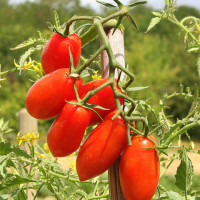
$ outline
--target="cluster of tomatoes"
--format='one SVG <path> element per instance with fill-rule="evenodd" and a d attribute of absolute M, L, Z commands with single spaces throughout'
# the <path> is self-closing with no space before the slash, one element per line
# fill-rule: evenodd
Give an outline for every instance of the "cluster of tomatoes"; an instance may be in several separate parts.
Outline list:
<path fill-rule="evenodd" d="M 122 190 L 127 200 L 146 200 L 150 200 L 155 192 L 158 183 L 159 175 L 159 161 L 157 152 L 153 148 L 155 143 L 142 136 L 132 136 L 132 146 L 128 146 L 127 137 L 127 128 L 124 119 L 119 115 L 113 119 L 112 118 L 116 113 L 116 107 L 114 94 L 110 85 L 102 89 L 89 99 L 87 103 L 98 105 L 106 109 L 93 108 L 101 117 L 91 110 L 78 105 L 74 88 L 75 83 L 80 99 L 83 99 L 88 92 L 97 88 L 108 80 L 107 78 L 91 81 L 83 85 L 83 79 L 70 77 L 70 49 L 73 60 L 74 67 L 76 68 L 79 62 L 81 54 L 81 38 L 76 33 L 67 37 L 63 37 L 57 33 L 54 33 L 44 48 L 41 59 L 42 66 L 46 75 L 36 81 L 28 91 L 25 104 L 28 112 L 34 117 L 38 119 L 47 119 L 56 117 L 48 132 L 47 141 L 50 150 L 54 157 L 59 157 L 68 156 L 79 148 L 76 164 L 77 172 L 81 182 L 99 175 L 104 172 L 113 165 L 116 160 L 121 156 L 120 167 L 119 173 Z M 80 147 L 87 126 L 98 125 L 92 131 Z M 119 103 L 123 104 L 123 99 L 121 98 Z M 122 90 L 117 86 L 119 91 Z M 149 136 L 154 140 L 153 136 Z"/>

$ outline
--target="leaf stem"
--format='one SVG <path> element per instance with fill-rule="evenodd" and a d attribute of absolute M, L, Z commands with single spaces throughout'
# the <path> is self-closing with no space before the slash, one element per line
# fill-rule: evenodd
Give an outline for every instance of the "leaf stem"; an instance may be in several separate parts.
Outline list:
<path fill-rule="evenodd" d="M 166 140 L 163 144 L 163 146 L 167 146 L 171 144 L 172 141 L 180 135 L 182 134 L 189 129 L 190 129 L 196 126 L 200 125 L 200 121 L 196 121 L 196 122 L 191 123 L 183 127 L 183 128 L 176 132 L 171 134 Z"/>

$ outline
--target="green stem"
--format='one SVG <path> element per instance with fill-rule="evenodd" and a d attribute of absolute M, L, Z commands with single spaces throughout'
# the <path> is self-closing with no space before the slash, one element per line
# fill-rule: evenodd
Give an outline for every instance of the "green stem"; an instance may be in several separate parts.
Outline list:
<path fill-rule="evenodd" d="M 82 99 L 81 103 L 84 104 L 93 96 L 99 91 L 106 87 L 107 86 L 111 84 L 111 81 L 109 80 L 107 81 L 103 84 L 101 85 L 97 88 L 88 92 L 84 98 Z"/>
<path fill-rule="evenodd" d="M 78 91 L 76 85 L 76 80 L 75 78 L 74 85 L 74 89 L 77 101 L 80 102 L 81 100 L 79 96 Z"/>
<path fill-rule="evenodd" d="M 100 199 L 109 197 L 109 194 L 103 194 L 105 195 L 91 197 L 86 200 Z"/>
<path fill-rule="evenodd" d="M 57 174 L 57 173 L 50 170 L 46 170 L 48 173 L 54 176 L 59 178 L 66 179 L 73 182 L 82 182 L 80 180 L 73 178 L 67 177 L 69 176 L 64 176 L 60 174 Z M 104 183 L 108 183 L 108 181 L 106 180 L 99 180 L 99 182 Z M 84 183 L 91 183 L 91 181 L 87 180 L 89 181 L 84 181 Z"/>
<path fill-rule="evenodd" d="M 123 7 L 118 11 L 102 19 L 101 22 L 103 24 L 110 20 L 110 19 L 114 19 L 113 18 L 127 14 L 129 11 L 128 7 L 125 6 Z"/>
<path fill-rule="evenodd" d="M 72 23 L 76 21 L 83 20 L 93 21 L 94 19 L 94 17 L 90 16 L 76 16 L 74 17 L 73 17 L 66 22 L 66 26 L 64 31 L 64 35 L 67 35 L 65 36 L 69 35 L 69 30 Z"/>
<path fill-rule="evenodd" d="M 182 134 L 189 129 L 195 127 L 193 126 L 197 126 L 200 125 L 200 121 L 196 121 L 196 122 L 191 123 L 183 127 L 183 128 L 176 132 L 170 135 L 164 143 L 163 146 L 167 146 L 171 144 L 172 141 L 180 135 Z"/>
<path fill-rule="evenodd" d="M 172 159 L 165 169 L 164 169 L 160 175 L 160 179 L 162 177 L 167 170 L 171 165 L 173 163 L 174 159 Z"/>
<path fill-rule="evenodd" d="M 38 197 L 39 192 L 43 186 L 44 184 L 43 182 L 38 189 L 36 195 L 35 195 L 33 200 L 36 200 L 37 195 Z"/>
<path fill-rule="evenodd" d="M 13 68 L 13 69 L 1 72 L 0 70 L 0 76 L 1 76 L 8 73 L 15 71 L 17 71 L 17 68 Z"/>
<path fill-rule="evenodd" d="M 121 93 L 118 91 L 117 92 L 117 96 L 120 97 L 121 97 L 127 100 L 132 104 L 133 109 L 133 111 L 136 105 L 135 101 L 130 97 L 125 94 Z M 130 113 L 129 114 L 130 116 Z"/>
<path fill-rule="evenodd" d="M 179 22 L 175 16 L 176 15 L 172 15 L 171 19 L 169 16 L 168 19 L 169 21 L 177 25 L 181 28 L 187 33 L 189 34 L 192 39 L 196 42 L 198 42 L 198 39 L 186 28 L 183 24 Z"/>
<path fill-rule="evenodd" d="M 127 136 L 128 142 L 128 146 L 131 146 L 132 145 L 131 140 L 130 131 L 129 124 L 130 123 L 126 122 L 127 130 Z"/>
<path fill-rule="evenodd" d="M 105 50 L 106 47 L 104 45 L 100 47 L 90 58 L 90 59 L 87 60 L 81 67 L 77 69 L 75 73 L 79 74 L 87 67 L 98 57 L 103 50 Z"/>
<path fill-rule="evenodd" d="M 197 20 L 199 19 L 193 16 L 188 16 L 186 17 L 179 22 L 182 24 L 186 21 L 189 20 L 194 20 L 196 25 L 198 25 L 198 21 Z"/>
<path fill-rule="evenodd" d="M 117 66 L 116 67 L 125 73 L 130 77 L 130 81 L 132 81 L 131 84 L 135 79 L 135 75 L 119 64 L 117 62 Z M 128 84 L 130 84 L 129 82 Z"/>

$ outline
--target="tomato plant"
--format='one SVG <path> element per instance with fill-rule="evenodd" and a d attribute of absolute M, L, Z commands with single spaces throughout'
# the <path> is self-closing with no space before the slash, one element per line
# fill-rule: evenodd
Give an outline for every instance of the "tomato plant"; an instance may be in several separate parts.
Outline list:
<path fill-rule="evenodd" d="M 121 153 L 123 149 L 127 143 L 126 129 L 126 125 L 122 117 L 119 115 L 113 120 L 111 119 L 117 111 L 113 111 L 105 117 L 104 121 L 99 124 L 90 134 L 84 142 L 79 151 L 77 158 L 76 166 L 78 175 L 80 180 L 83 181 L 94 177 L 99 175 L 105 171 L 114 163 Z"/>
<path fill-rule="evenodd" d="M 48 132 L 47 141 L 50 150 L 54 157 L 61 157 L 69 155 L 75 151 L 76 150 L 77 150 L 83 138 L 83 136 L 90 120 L 91 116 L 91 111 L 82 107 L 70 103 L 66 103 L 62 111 L 58 116 L 51 126 Z"/>
<path fill-rule="evenodd" d="M 54 117 L 59 114 L 62 110 L 62 109 L 65 104 L 65 100 L 71 100 L 75 98 L 74 85 L 75 78 L 69 77 L 68 78 L 69 70 L 70 69 L 64 68 L 63 69 L 59 69 L 46 75 L 40 79 L 35 82 L 29 90 L 27 94 L 25 102 L 27 110 L 29 114 L 38 119 L 46 119 Z M 79 89 L 82 84 L 82 79 L 77 79 L 76 83 L 77 89 L 78 87 Z"/>
<path fill-rule="evenodd" d="M 76 68 L 79 62 L 81 54 L 81 41 L 80 37 L 76 34 L 74 34 L 67 36 L 63 36 L 58 33 L 53 33 L 53 34 L 47 43 L 42 53 L 41 60 L 42 67 L 45 73 L 47 74 L 58 69 L 63 68 L 70 68 L 70 58 L 69 47 L 72 54 L 74 67 Z"/>
<path fill-rule="evenodd" d="M 122 191 L 126 200 L 151 200 L 156 190 L 158 184 L 160 173 L 160 167 L 159 156 L 158 152 L 154 149 L 155 145 L 154 143 L 145 137 L 140 135 L 136 135 L 138 136 L 133 136 L 131 141 L 133 145 L 127 146 L 123 152 L 120 162 L 119 172 L 120 180 Z M 155 138 L 152 135 L 148 137 L 156 142 Z"/>
<path fill-rule="evenodd" d="M 48 42 L 39 34 L 40 38 L 36 40 L 32 38 L 17 46 L 16 49 L 31 45 L 37 45 L 32 47 L 21 56 L 16 69 L 10 71 L 26 69 L 37 71 L 42 77 L 43 73 L 39 68 L 40 63 L 31 61 L 27 63 L 28 56 L 44 47 L 41 60 L 44 71 L 47 75 L 35 82 L 28 92 L 25 103 L 28 111 L 33 117 L 40 119 L 46 119 L 57 116 L 50 128 L 47 137 L 47 142 L 52 155 L 46 158 L 67 156 L 78 150 L 76 167 L 78 175 L 70 171 L 63 173 L 54 159 L 50 164 L 37 157 L 34 147 L 34 140 L 38 138 L 39 134 L 35 135 L 33 132 L 20 136 L 20 131 L 17 135 L 17 140 L 21 146 L 26 142 L 30 142 L 29 146 L 30 153 L 26 153 L 18 148 L 2 141 L 0 145 L 3 166 L 0 175 L 3 181 L 0 190 L 17 185 L 21 186 L 13 195 L 17 193 L 25 199 L 28 195 L 29 182 L 34 185 L 29 188 L 37 188 L 37 192 L 34 196 L 35 200 L 38 192 L 44 185 L 54 194 L 57 199 L 103 199 L 108 198 L 107 185 L 99 189 L 100 177 L 95 177 L 105 172 L 108 168 L 116 170 L 116 165 L 115 161 L 120 159 L 119 174 L 122 190 L 127 200 L 150 200 L 158 187 L 163 194 L 157 199 L 176 199 L 177 195 L 179 199 L 192 199 L 198 193 L 191 190 L 193 170 L 192 164 L 187 154 L 194 147 L 187 130 L 200 125 L 200 115 L 197 109 L 200 102 L 198 90 L 194 95 L 188 88 L 163 97 L 155 109 L 145 101 L 130 97 L 128 92 L 142 90 L 148 87 L 130 87 L 136 76 L 116 60 L 117 54 L 115 54 L 107 37 L 112 30 L 112 36 L 118 28 L 124 29 L 121 23 L 124 16 L 137 28 L 136 24 L 129 11 L 136 6 L 145 3 L 145 1 L 135 2 L 125 6 L 118 0 L 114 0 L 117 6 L 107 3 L 99 2 L 108 7 L 117 7 L 117 12 L 106 17 L 92 16 L 75 16 L 71 18 L 61 27 L 57 15 L 54 16 L 56 25 L 51 27 L 55 32 Z M 198 35 L 199 19 L 189 17 L 179 22 L 173 14 L 174 10 L 174 0 L 170 1 L 166 0 L 167 10 L 160 13 L 154 12 L 155 17 L 151 22 L 147 32 L 163 18 L 168 18 L 186 32 L 186 39 L 190 51 L 198 51 Z M 177 96 L 192 99 L 192 104 L 186 117 L 178 120 L 174 123 L 166 114 L 165 110 L 167 106 L 166 101 Z M 105 50 L 109 60 L 109 78 L 88 82 L 82 86 L 82 77 L 88 76 L 88 70 L 93 62 L 98 63 L 97 59 Z M 181 194 L 166 191 L 164 187 L 158 185 L 159 179 L 178 156 L 182 160 L 176 175 L 176 185 L 181 189 Z M 190 141 L 190 147 L 179 146 L 181 154 L 158 160 L 168 148 L 174 148 L 173 143 L 175 139 L 180 137 L 184 132 Z M 101 38 L 101 46 L 89 59 L 82 57 L 82 65 L 77 67 L 80 58 L 82 41 L 82 47 L 94 40 L 97 36 Z M 80 188 L 82 181 L 90 182 L 89 178 L 94 178 L 92 182 L 96 183 L 93 193 L 88 195 L 86 191 L 74 189 L 72 195 L 70 189 L 71 185 L 75 185 Z M 22 176 L 15 169 L 21 162 L 25 166 L 30 165 L 30 170 L 20 167 L 23 171 Z M 75 30 L 71 25 L 81 20 L 90 22 L 80 26 Z M 78 151 L 80 145 L 83 140 L 85 131 L 88 126 L 91 132 Z M 9 131 L 1 118 L 0 123 L 0 133 Z M 91 27 L 79 37 L 75 32 L 79 30 L 84 31 L 87 26 Z M 184 20 L 194 20 L 190 27 L 184 26 Z M 159 133 L 160 140 L 158 144 L 152 134 Z M 116 189 L 120 188 L 118 179 L 114 177 Z M 5 173 L 11 169 L 15 174 L 10 174 L 6 177 Z M 150 124 L 146 115 L 152 115 Z M 160 176 L 160 160 L 163 170 Z M 35 177 L 35 171 L 39 171 L 39 176 Z M 63 179 L 70 185 L 65 186 Z M 5 75 L 8 71 L 0 73 L 0 75 Z M 118 80 L 114 79 L 118 71 Z M 139 126 L 135 127 L 135 122 L 139 122 Z M 162 161 L 170 161 L 168 165 Z M 111 181 L 110 188 L 114 189 Z M 109 181 L 101 181 L 107 184 Z M 59 194 L 62 189 L 63 195 Z M 118 22 L 114 19 L 118 17 Z M 41 180 L 36 179 L 41 176 Z M 72 65 L 72 56 L 74 67 Z"/>
<path fill-rule="evenodd" d="M 115 110 L 116 108 L 116 106 L 114 94 L 110 85 L 108 86 L 107 86 L 98 92 L 88 100 L 88 103 L 98 105 L 108 110 L 103 110 L 98 108 L 94 108 L 95 111 L 103 118 L 111 112 Z M 89 82 L 88 82 L 82 86 L 79 92 L 81 94 L 79 94 L 81 98 L 84 98 L 85 96 L 88 92 L 97 88 L 107 81 L 108 81 L 108 78 L 103 78 L 105 79 L 100 79 Z M 90 121 L 89 126 L 91 126 L 101 122 L 101 120 L 98 115 L 94 112 L 92 112 L 91 120 Z M 123 103 L 123 98 L 120 98 L 120 102 L 122 106 Z M 121 93 L 121 89 L 117 86 L 117 88 Z M 115 78 L 115 84 L 117 85 L 117 81 Z"/>

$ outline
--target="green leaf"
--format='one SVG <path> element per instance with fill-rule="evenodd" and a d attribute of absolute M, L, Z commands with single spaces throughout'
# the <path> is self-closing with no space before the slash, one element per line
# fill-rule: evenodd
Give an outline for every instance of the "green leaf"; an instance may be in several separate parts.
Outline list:
<path fill-rule="evenodd" d="M 119 6 L 123 6 L 123 4 L 118 0 L 114 0 L 118 5 Z"/>
<path fill-rule="evenodd" d="M 134 26 L 137 30 L 139 30 L 137 24 L 136 23 L 130 14 L 126 14 L 126 15 L 128 19 Z"/>
<path fill-rule="evenodd" d="M 98 37 L 98 34 L 95 28 L 94 27 L 93 25 L 85 34 L 81 35 L 80 39 L 81 37 L 82 47 L 83 47 Z"/>
<path fill-rule="evenodd" d="M 3 186 L 1 184 L 0 187 L 0 191 L 13 186 L 15 185 L 26 184 L 24 183 L 35 182 L 37 181 L 30 179 L 21 177 L 21 176 L 14 175 L 10 178 L 8 178 Z"/>
<path fill-rule="evenodd" d="M 4 120 L 4 119 L 5 118 L 1 118 L 0 121 L 0 131 L 3 126 Z"/>
<path fill-rule="evenodd" d="M 8 200 L 10 196 L 9 194 L 2 194 L 4 195 L 0 195 L 0 200 Z"/>
<path fill-rule="evenodd" d="M 185 200 L 185 198 L 177 193 L 173 191 L 169 190 L 171 191 L 166 192 L 166 193 L 170 200 Z"/>
<path fill-rule="evenodd" d="M 113 7 L 111 8 L 115 7 L 117 7 L 109 3 L 104 2 L 97 0 L 95 1 L 107 7 Z"/>
<path fill-rule="evenodd" d="M 84 28 L 84 27 L 93 25 L 91 23 L 88 23 L 81 25 L 73 32 L 76 33 L 79 35 L 80 35 L 82 31 Z M 70 25 L 70 27 L 71 27 L 71 26 Z"/>
<path fill-rule="evenodd" d="M 81 76 L 80 74 L 81 78 L 85 78 L 86 77 L 91 76 L 91 75 L 88 70 L 84 70 L 83 72 L 82 70 Z"/>
<path fill-rule="evenodd" d="M 98 105 L 86 103 L 87 106 L 93 108 L 97 108 L 103 110 L 109 110 L 109 109 L 102 107 Z"/>
<path fill-rule="evenodd" d="M 24 189 L 20 189 L 22 190 L 18 190 L 16 197 L 16 200 L 27 200 L 27 196 L 25 192 L 24 193 Z"/>
<path fill-rule="evenodd" d="M 12 147 L 11 144 L 12 143 L 6 142 L 8 143 L 1 142 L 0 145 L 0 155 L 3 156 L 1 155 L 6 155 L 12 152 L 16 154 L 14 155 L 21 156 L 26 158 L 30 158 L 30 155 L 29 155 L 24 151 L 19 148 L 20 147 L 14 147 L 16 146 Z"/>
<path fill-rule="evenodd" d="M 143 87 L 132 87 L 125 89 L 128 91 L 137 91 L 149 88 L 149 86 L 145 86 Z"/>
<path fill-rule="evenodd" d="M 153 15 L 157 17 L 161 17 L 163 15 L 161 13 L 157 12 L 152 12 Z"/>
<path fill-rule="evenodd" d="M 161 18 L 159 17 L 155 17 L 153 18 L 152 18 L 150 23 L 145 33 L 146 33 L 150 30 L 161 21 Z"/>
<path fill-rule="evenodd" d="M 2 156 L 0 156 L 0 174 L 4 179 L 6 176 L 6 172 L 7 174 L 6 167 L 7 162 L 6 162 L 8 158 L 8 156 L 6 155 Z"/>
<path fill-rule="evenodd" d="M 176 180 L 176 183 L 175 183 L 178 188 L 186 193 L 191 188 L 193 175 L 193 166 L 191 161 L 187 154 L 185 147 L 182 152 L 180 154 L 181 158 L 181 162 L 177 170 L 177 172 L 175 176 Z"/>
<path fill-rule="evenodd" d="M 43 50 L 44 45 L 37 45 L 36 47 L 32 47 L 27 50 L 20 58 L 19 62 L 20 68 L 20 75 L 21 73 L 21 72 L 26 61 L 30 56 L 31 55 L 37 51 L 41 50 L 42 48 Z"/>
<path fill-rule="evenodd" d="M 135 7 L 140 5 L 145 4 L 148 2 L 146 1 L 140 1 L 127 5 L 130 7 Z"/>
<path fill-rule="evenodd" d="M 197 62 L 197 69 L 199 77 L 200 79 L 200 57 L 198 57 Z"/>
<path fill-rule="evenodd" d="M 119 16 L 118 22 L 117 23 L 114 29 L 112 34 L 114 34 L 116 30 L 119 26 L 121 23 L 124 16 Z"/>
<path fill-rule="evenodd" d="M 37 39 L 32 37 L 30 38 L 29 39 L 25 41 L 13 48 L 11 48 L 11 50 L 15 50 L 23 48 L 34 44 L 37 42 Z"/>
<path fill-rule="evenodd" d="M 200 47 L 195 47 L 188 50 L 189 53 L 194 52 L 198 52 L 196 51 L 200 50 Z"/>
<path fill-rule="evenodd" d="M 60 22 L 58 14 L 56 10 L 56 9 L 53 10 L 54 22 L 57 30 L 58 29 L 60 28 Z"/>

